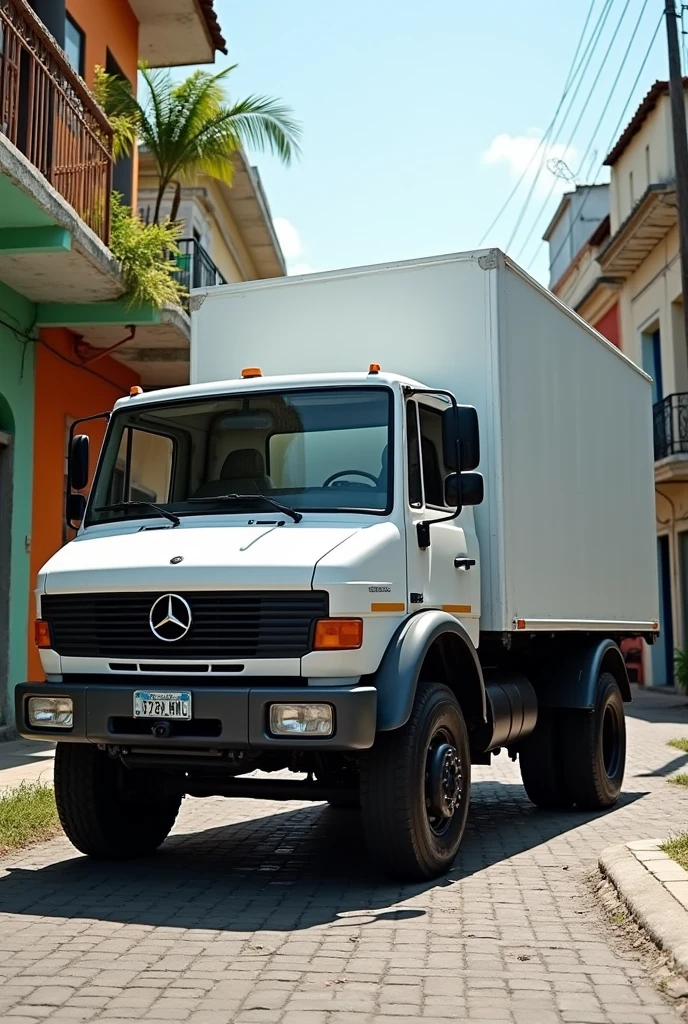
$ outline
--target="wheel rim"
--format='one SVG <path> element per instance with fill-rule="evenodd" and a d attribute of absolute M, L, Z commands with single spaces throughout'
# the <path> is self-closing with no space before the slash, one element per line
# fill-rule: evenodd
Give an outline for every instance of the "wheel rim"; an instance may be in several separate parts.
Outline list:
<path fill-rule="evenodd" d="M 621 728 L 617 709 L 609 702 L 605 707 L 602 722 L 602 752 L 605 771 L 608 778 L 612 778 L 618 773 L 621 757 Z"/>
<path fill-rule="evenodd" d="M 460 804 L 464 788 L 464 778 L 460 757 L 452 738 L 444 728 L 436 731 L 430 741 L 427 752 L 425 770 L 425 800 L 428 822 L 432 831 L 437 835 L 443 835 L 450 827 L 456 811 Z"/>

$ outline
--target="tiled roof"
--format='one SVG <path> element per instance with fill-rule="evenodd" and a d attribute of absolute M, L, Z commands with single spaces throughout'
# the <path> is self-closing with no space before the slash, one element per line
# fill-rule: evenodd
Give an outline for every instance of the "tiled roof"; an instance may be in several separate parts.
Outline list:
<path fill-rule="evenodd" d="M 205 19 L 214 48 L 224 54 L 227 54 L 227 47 L 226 42 L 222 34 L 217 16 L 213 6 L 213 0 L 199 0 L 200 8 Z"/>
<path fill-rule="evenodd" d="M 634 136 L 639 132 L 645 120 L 656 106 L 662 96 L 669 94 L 669 83 L 665 80 L 656 80 L 651 87 L 603 163 L 607 166 L 613 166 L 625 150 Z M 684 90 L 688 85 L 688 78 L 683 78 Z"/>

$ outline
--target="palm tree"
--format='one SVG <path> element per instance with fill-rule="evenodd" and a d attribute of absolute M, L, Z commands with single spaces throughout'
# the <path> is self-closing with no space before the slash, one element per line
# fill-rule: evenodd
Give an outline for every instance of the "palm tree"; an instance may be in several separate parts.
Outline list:
<path fill-rule="evenodd" d="M 278 100 L 268 97 L 251 95 L 242 100 L 229 102 L 224 83 L 237 64 L 215 74 L 198 70 L 180 83 L 175 83 L 167 69 L 152 70 L 142 63 L 140 70 L 146 87 L 143 103 L 136 98 L 128 81 L 99 69 L 96 80 L 96 96 L 110 118 L 115 130 L 114 152 L 116 157 L 129 154 L 138 140 L 147 148 L 157 165 L 158 189 L 153 222 L 158 224 L 163 197 L 170 186 L 175 187 L 170 220 L 176 220 L 181 196 L 181 186 L 199 172 L 231 184 L 233 173 L 232 155 L 243 146 L 274 152 L 287 166 L 299 150 L 300 124 L 293 119 L 292 110 Z"/>

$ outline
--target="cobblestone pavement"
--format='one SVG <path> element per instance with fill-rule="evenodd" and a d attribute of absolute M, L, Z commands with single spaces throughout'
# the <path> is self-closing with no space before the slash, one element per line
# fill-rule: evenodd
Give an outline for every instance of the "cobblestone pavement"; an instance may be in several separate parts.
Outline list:
<path fill-rule="evenodd" d="M 187 1021 L 191 1024 L 406 1024 L 410 1022 L 489 1021 L 517 1024 L 679 1024 L 679 1014 L 650 980 L 639 955 L 606 920 L 587 879 L 603 846 L 636 838 L 656 838 L 688 823 L 688 792 L 667 785 L 666 776 L 684 765 L 688 758 L 665 745 L 674 735 L 688 735 L 688 705 L 683 697 L 646 695 L 630 708 L 630 761 L 623 800 L 615 810 L 604 815 L 552 814 L 536 811 L 525 799 L 516 768 L 502 754 L 491 769 L 476 769 L 470 826 L 456 867 L 444 881 L 428 886 L 398 887 L 377 880 L 368 866 L 356 814 L 321 807 L 224 800 L 186 801 L 175 834 L 156 858 L 120 866 L 90 864 L 61 839 L 1 863 L 0 875 L 0 1020 L 18 1024 L 48 1021 Z"/>

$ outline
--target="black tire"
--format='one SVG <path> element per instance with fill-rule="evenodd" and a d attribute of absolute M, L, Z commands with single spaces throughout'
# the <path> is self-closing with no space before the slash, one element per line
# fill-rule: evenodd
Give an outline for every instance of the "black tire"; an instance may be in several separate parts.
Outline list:
<path fill-rule="evenodd" d="M 616 679 L 609 673 L 602 673 L 598 681 L 594 712 L 572 712 L 566 719 L 562 737 L 562 772 L 565 786 L 572 802 L 580 810 L 601 810 L 612 806 L 619 797 L 624 777 L 626 753 L 626 729 L 622 695 Z"/>
<path fill-rule="evenodd" d="M 58 743 L 55 756 L 54 781 L 57 810 L 65 834 L 79 851 L 95 859 L 120 860 L 151 854 L 160 846 L 172 829 L 181 804 L 181 795 L 146 800 L 127 793 L 120 784 L 122 772 L 126 771 L 120 763 L 90 744 Z"/>
<path fill-rule="evenodd" d="M 519 761 L 522 781 L 528 797 L 533 804 L 542 809 L 563 809 L 570 808 L 573 802 L 566 788 L 562 768 L 561 760 L 560 720 L 553 714 L 543 710 L 539 715 L 535 730 L 523 743 L 519 749 Z"/>
<path fill-rule="evenodd" d="M 329 798 L 327 802 L 334 809 L 360 809 L 361 805 L 359 796 L 337 796 Z"/>
<path fill-rule="evenodd" d="M 449 870 L 457 854 L 464 831 L 470 801 L 470 756 L 467 730 L 459 704 L 449 688 L 439 683 L 419 683 L 409 721 L 400 729 L 379 735 L 361 766 L 361 802 L 364 831 L 370 851 L 389 876 L 406 881 L 415 881 L 438 877 Z"/>

